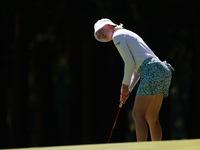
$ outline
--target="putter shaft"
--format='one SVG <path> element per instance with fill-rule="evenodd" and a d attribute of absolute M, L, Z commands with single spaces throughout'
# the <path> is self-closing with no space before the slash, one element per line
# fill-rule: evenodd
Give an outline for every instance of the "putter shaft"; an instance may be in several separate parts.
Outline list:
<path fill-rule="evenodd" d="M 119 115 L 120 111 L 122 107 L 123 103 L 122 102 L 119 104 L 119 108 L 114 122 L 110 135 L 107 143 L 109 143 L 114 129 Z"/>

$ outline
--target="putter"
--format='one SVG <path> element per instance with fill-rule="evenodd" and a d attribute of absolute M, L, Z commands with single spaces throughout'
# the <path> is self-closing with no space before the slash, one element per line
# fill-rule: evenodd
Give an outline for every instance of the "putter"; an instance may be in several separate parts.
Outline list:
<path fill-rule="evenodd" d="M 123 104 L 122 100 L 119 105 L 119 108 L 114 122 L 110 135 L 107 143 L 109 143 L 114 129 L 119 115 L 121 109 L 123 105 Z M 129 89 L 130 91 L 131 92 L 139 80 L 140 78 L 138 75 L 138 78 L 133 82 L 135 83 L 131 85 Z"/>

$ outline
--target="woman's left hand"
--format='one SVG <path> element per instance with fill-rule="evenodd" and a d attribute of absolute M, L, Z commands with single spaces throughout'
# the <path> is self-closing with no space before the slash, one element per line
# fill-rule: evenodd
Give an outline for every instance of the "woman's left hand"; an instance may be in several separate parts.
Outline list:
<path fill-rule="evenodd" d="M 121 102 L 122 100 L 124 105 L 126 101 L 128 99 L 129 95 L 130 92 L 128 88 L 130 86 L 128 85 L 122 84 L 121 90 L 120 101 Z"/>

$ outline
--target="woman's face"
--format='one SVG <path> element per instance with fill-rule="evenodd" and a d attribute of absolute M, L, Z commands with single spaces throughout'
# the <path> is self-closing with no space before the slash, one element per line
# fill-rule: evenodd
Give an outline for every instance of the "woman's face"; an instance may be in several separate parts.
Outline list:
<path fill-rule="evenodd" d="M 111 25 L 105 25 L 105 26 L 96 32 L 97 36 L 99 39 L 103 39 L 108 41 L 112 40 L 114 29 L 115 28 Z"/>

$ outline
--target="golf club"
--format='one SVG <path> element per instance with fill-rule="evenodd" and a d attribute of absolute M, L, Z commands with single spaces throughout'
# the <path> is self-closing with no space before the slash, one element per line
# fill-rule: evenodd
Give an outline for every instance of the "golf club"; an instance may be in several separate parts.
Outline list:
<path fill-rule="evenodd" d="M 123 104 L 122 100 L 119 105 L 119 108 L 114 122 L 110 135 L 107 143 L 109 143 L 114 129 L 119 115 L 121 109 L 123 105 Z M 136 77 L 136 80 L 133 82 L 132 83 L 134 84 L 130 85 L 129 89 L 130 91 L 131 92 L 139 80 L 140 79 L 139 75 L 137 79 Z"/>

